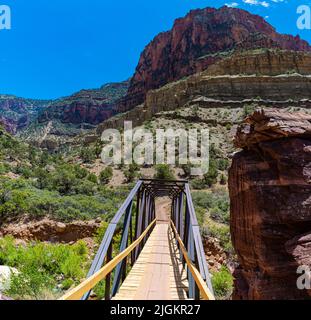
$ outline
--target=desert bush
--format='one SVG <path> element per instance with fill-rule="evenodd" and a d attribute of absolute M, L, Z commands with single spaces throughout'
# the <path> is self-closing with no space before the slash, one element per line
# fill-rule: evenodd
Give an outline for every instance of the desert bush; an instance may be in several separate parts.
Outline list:
<path fill-rule="evenodd" d="M 225 300 L 229 299 L 232 293 L 233 287 L 233 277 L 230 272 L 227 268 L 223 266 L 219 272 L 214 272 L 212 275 L 212 283 L 215 295 L 217 299 Z"/>
<path fill-rule="evenodd" d="M 80 157 L 84 163 L 92 163 L 96 158 L 97 152 L 98 152 L 96 148 L 96 150 L 88 147 L 85 147 L 81 149 L 80 153 Z"/>
<path fill-rule="evenodd" d="M 230 163 L 228 159 L 222 158 L 223 159 L 219 159 L 217 165 L 218 169 L 222 171 L 225 171 L 229 169 Z"/>
<path fill-rule="evenodd" d="M 101 171 L 99 179 L 101 183 L 102 184 L 104 185 L 109 183 L 113 176 L 113 171 L 111 167 L 108 167 L 106 168 L 102 171 Z"/>
<path fill-rule="evenodd" d="M 12 275 L 11 288 L 6 293 L 14 298 L 23 299 L 41 299 L 47 290 L 56 295 L 61 293 L 58 284 L 65 283 L 67 288 L 69 284 L 79 283 L 85 274 L 87 265 L 87 260 L 88 250 L 84 242 L 80 241 L 73 245 L 36 243 L 24 245 L 15 245 L 13 237 L 6 237 L 0 240 L 0 263 L 17 269 L 19 273 Z"/>
<path fill-rule="evenodd" d="M 134 181 L 138 176 L 139 167 L 135 164 L 130 164 L 128 169 L 124 172 L 125 177 L 127 182 L 130 183 Z"/>
<path fill-rule="evenodd" d="M 166 180 L 174 180 L 175 178 L 174 174 L 170 166 L 168 165 L 163 164 L 161 165 L 157 165 L 156 168 L 156 172 L 154 177 L 155 179 Z"/>
<path fill-rule="evenodd" d="M 96 175 L 92 173 L 90 174 L 89 174 L 87 178 L 88 180 L 89 181 L 93 183 L 93 184 L 97 184 L 98 183 L 98 179 Z"/>
<path fill-rule="evenodd" d="M 61 221 L 70 221 L 76 219 L 92 219 L 98 217 L 105 219 L 111 218 L 126 197 L 128 190 L 127 188 L 110 189 L 102 187 L 98 190 L 94 189 L 95 184 L 86 180 L 77 185 L 72 190 L 74 194 L 64 195 L 55 190 L 39 189 L 34 186 L 28 181 L 22 178 L 16 180 L 4 179 L 0 179 L 0 217 L 3 219 L 24 214 L 27 214 L 32 217 L 36 218 L 44 216 L 49 216 Z"/>
<path fill-rule="evenodd" d="M 209 211 L 212 218 L 219 222 L 225 223 L 229 224 L 229 213 L 230 203 L 229 196 L 227 192 L 222 191 L 204 192 L 200 191 L 198 192 L 193 192 L 192 196 L 194 204 L 196 209 L 201 207 Z"/>

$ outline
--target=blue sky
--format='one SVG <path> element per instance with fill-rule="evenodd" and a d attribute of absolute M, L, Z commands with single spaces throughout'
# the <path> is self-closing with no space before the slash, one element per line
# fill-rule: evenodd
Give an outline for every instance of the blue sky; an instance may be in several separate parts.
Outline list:
<path fill-rule="evenodd" d="M 226 0 L 147 0 L 42 0 L 0 0 L 0 5 L 10 5 L 12 12 L 12 30 L 0 30 L 0 93 L 5 93 L 34 98 L 55 98 L 71 94 L 83 88 L 96 88 L 108 82 L 125 80 L 133 74 L 141 52 L 151 39 L 160 32 L 170 29 L 175 19 L 183 16 L 191 9 L 202 8 L 210 6 L 217 7 L 227 4 L 242 8 L 263 16 L 282 33 L 299 34 L 311 43 L 311 30 L 303 31 L 297 29 L 296 25 L 297 17 L 296 10 L 299 4 L 310 4 L 311 0 Z"/>

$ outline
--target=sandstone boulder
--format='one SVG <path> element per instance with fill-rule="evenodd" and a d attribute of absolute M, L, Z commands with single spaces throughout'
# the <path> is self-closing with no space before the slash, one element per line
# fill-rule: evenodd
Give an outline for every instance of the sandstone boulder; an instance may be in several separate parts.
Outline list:
<path fill-rule="evenodd" d="M 233 243 L 240 265 L 235 271 L 235 284 L 234 299 L 302 299 L 309 298 L 307 290 L 297 290 L 297 267 L 303 263 L 310 265 L 311 247 L 311 239 L 309 235 L 311 228 L 311 135 L 310 116 L 302 113 L 283 113 L 276 110 L 266 111 L 257 112 L 248 118 L 245 123 L 239 128 L 235 142 L 237 146 L 244 150 L 234 155 L 232 166 L 229 173 L 229 187 L 231 202 L 231 230 Z"/>

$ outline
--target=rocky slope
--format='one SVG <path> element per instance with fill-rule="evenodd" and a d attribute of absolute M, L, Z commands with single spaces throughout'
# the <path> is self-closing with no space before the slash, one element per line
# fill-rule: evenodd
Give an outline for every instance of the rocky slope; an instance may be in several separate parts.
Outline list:
<path fill-rule="evenodd" d="M 147 92 L 184 77 L 204 70 L 209 66 L 236 51 L 260 48 L 276 48 L 297 51 L 311 51 L 309 44 L 297 37 L 277 33 L 275 29 L 261 17 L 240 9 L 223 7 L 219 9 L 209 8 L 191 11 L 186 17 L 176 20 L 171 30 L 160 34 L 148 45 L 142 53 L 135 73 L 131 81 L 128 95 L 119 106 L 121 111 L 127 110 L 143 102 Z"/>
<path fill-rule="evenodd" d="M 244 125 L 239 128 L 235 142 L 236 146 L 243 149 L 234 156 L 232 166 L 229 173 L 229 186 L 231 202 L 231 230 L 233 244 L 237 254 L 240 266 L 235 272 L 235 286 L 234 299 L 291 299 L 310 298 L 308 290 L 298 290 L 296 284 L 297 276 L 297 267 L 302 264 L 310 265 L 310 257 L 311 204 L 310 200 L 311 188 L 311 116 L 303 113 L 286 113 L 273 110 L 271 111 L 258 111 L 248 118 Z"/>
<path fill-rule="evenodd" d="M 120 83 L 112 83 L 104 85 L 101 88 L 92 90 L 83 90 L 70 96 L 53 102 L 39 114 L 38 118 L 34 121 L 24 130 L 18 134 L 21 138 L 38 146 L 49 149 L 54 149 L 65 143 L 73 144 L 72 138 L 81 134 L 86 133 L 96 127 L 96 125 L 116 114 L 114 107 L 116 101 L 126 94 L 128 87 L 128 81 Z"/>
<path fill-rule="evenodd" d="M 242 53 L 237 53 L 211 66 L 203 72 L 190 76 L 186 79 L 171 83 L 157 90 L 152 90 L 147 93 L 145 103 L 123 114 L 112 118 L 104 122 L 97 127 L 97 134 L 110 127 L 122 127 L 124 120 L 132 120 L 134 125 L 139 125 L 150 119 L 159 112 L 170 111 L 191 106 L 196 106 L 204 109 L 217 108 L 242 108 L 246 105 L 257 104 L 264 106 L 271 106 L 283 108 L 292 107 L 303 107 L 307 108 L 311 106 L 310 96 L 311 88 L 311 53 L 262 49 L 246 51 Z"/>
<path fill-rule="evenodd" d="M 41 111 L 45 109 L 45 108 L 49 102 L 48 101 L 27 99 L 21 98 L 15 96 L 7 95 L 0 95 L 0 122 L 9 132 L 14 134 L 18 131 L 28 126 L 30 122 L 36 118 Z"/>
<path fill-rule="evenodd" d="M 37 122 L 33 123 L 22 135 L 27 140 L 49 149 L 55 149 L 60 145 L 95 141 L 104 129 L 109 128 L 122 127 L 124 120 L 132 120 L 134 125 L 140 125 L 160 112 L 172 111 L 190 106 L 205 108 L 243 108 L 253 104 L 283 108 L 292 107 L 310 108 L 311 77 L 311 59 L 310 46 L 304 41 L 294 37 L 279 34 L 262 18 L 242 10 L 223 7 L 218 10 L 209 8 L 190 12 L 186 17 L 176 21 L 172 30 L 159 35 L 143 52 L 135 74 L 130 82 L 109 85 L 98 90 L 85 90 L 65 99 L 55 102 L 41 114 Z M 190 74 L 192 75 L 177 81 L 173 81 Z"/>
<path fill-rule="evenodd" d="M 52 220 L 46 217 L 40 220 L 32 220 L 27 217 L 25 217 L 17 222 L 11 222 L 7 224 L 0 224 L 0 237 L 4 237 L 7 235 L 13 236 L 15 239 L 27 241 L 46 241 L 54 243 L 57 242 L 66 243 L 75 242 L 81 239 L 92 238 L 97 230 L 100 226 L 102 220 L 76 221 L 67 224 Z"/>
<path fill-rule="evenodd" d="M 88 90 L 83 90 L 70 96 L 52 103 L 46 110 L 40 114 L 38 121 L 41 123 L 47 122 L 53 120 L 59 120 L 63 123 L 78 124 L 84 123 L 94 125 L 98 124 L 115 114 L 114 111 L 114 106 L 116 101 L 125 95 L 128 89 L 128 81 L 118 83 L 112 83 L 104 85 L 100 89 Z"/>
<path fill-rule="evenodd" d="M 118 113 L 128 111 L 144 102 L 149 91 L 205 70 L 210 66 L 237 52 L 266 48 L 279 49 L 290 51 L 311 51 L 309 44 L 297 37 L 277 33 L 274 28 L 261 17 L 239 9 L 223 7 L 219 9 L 209 8 L 191 11 L 187 16 L 176 20 L 171 30 L 160 34 L 148 44 L 142 53 L 134 75 L 129 83 L 125 83 L 110 85 L 109 89 L 116 93 L 111 96 L 106 94 L 107 88 L 103 90 L 83 91 L 66 99 L 56 102 L 40 116 L 39 123 L 57 120 L 64 124 L 86 124 L 96 125 Z M 271 65 L 289 62 L 289 68 L 296 69 L 295 61 L 286 61 L 268 60 L 266 66 L 261 66 L 267 74 Z M 250 59 L 248 63 L 250 73 L 252 67 Z"/>

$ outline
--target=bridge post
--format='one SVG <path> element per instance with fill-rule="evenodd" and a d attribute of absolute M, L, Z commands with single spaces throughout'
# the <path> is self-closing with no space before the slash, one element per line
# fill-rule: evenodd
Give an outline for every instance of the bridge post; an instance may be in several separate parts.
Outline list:
<path fill-rule="evenodd" d="M 136 239 L 142 234 L 142 230 L 144 230 L 144 214 L 146 198 L 146 190 L 143 190 L 141 194 L 141 198 L 140 205 L 138 208 L 138 218 L 136 234 Z M 139 245 L 135 250 L 135 255 L 134 253 L 135 261 L 136 261 L 139 255 L 141 249 L 141 245 Z"/>
<path fill-rule="evenodd" d="M 131 202 L 126 210 L 126 213 L 124 218 L 123 231 L 120 248 L 120 252 L 124 251 L 127 248 L 128 242 L 129 233 L 131 217 L 132 213 L 133 201 L 131 201 Z M 115 296 L 118 291 L 120 284 L 122 275 L 123 275 L 124 268 L 126 268 L 126 259 L 125 259 L 117 265 L 114 277 L 112 291 L 112 296 Z"/>
<path fill-rule="evenodd" d="M 106 278 L 105 281 L 105 300 L 110 300 L 111 298 L 110 292 L 111 290 L 111 273 L 109 273 Z M 113 246 L 112 243 L 111 243 L 107 252 L 106 263 L 109 263 L 111 261 L 112 257 Z"/>
<path fill-rule="evenodd" d="M 181 192 L 179 198 L 179 215 L 178 232 L 179 234 L 181 239 L 185 238 L 184 237 L 184 197 L 183 192 Z M 184 259 L 181 249 L 180 251 L 180 255 L 182 260 Z"/>

